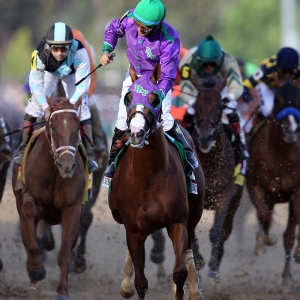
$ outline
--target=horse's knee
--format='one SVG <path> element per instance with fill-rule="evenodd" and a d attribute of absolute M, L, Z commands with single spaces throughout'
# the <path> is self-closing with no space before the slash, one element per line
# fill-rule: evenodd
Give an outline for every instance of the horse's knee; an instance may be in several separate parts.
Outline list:
<path fill-rule="evenodd" d="M 27 219 L 31 219 L 35 218 L 36 214 L 36 205 L 31 201 L 27 201 L 23 203 L 22 208 L 22 212 L 25 218 Z"/>

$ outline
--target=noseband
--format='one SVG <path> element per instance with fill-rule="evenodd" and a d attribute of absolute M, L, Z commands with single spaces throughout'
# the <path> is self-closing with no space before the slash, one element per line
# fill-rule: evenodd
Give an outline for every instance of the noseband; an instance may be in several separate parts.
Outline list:
<path fill-rule="evenodd" d="M 61 156 L 65 154 L 69 154 L 73 156 L 74 157 L 76 152 L 77 146 L 76 148 L 73 146 L 67 145 L 69 146 L 63 146 L 56 148 L 54 142 L 52 132 L 52 130 L 48 130 L 50 131 L 50 142 L 51 150 L 55 164 L 57 164 L 57 162 Z M 75 113 L 77 115 L 78 112 L 76 110 L 70 109 L 63 109 L 59 110 L 52 112 L 49 118 L 49 125 L 51 128 L 51 119 L 53 116 L 54 115 L 60 113 L 71 112 Z M 78 142 L 78 144 L 77 147 L 79 144 Z"/>

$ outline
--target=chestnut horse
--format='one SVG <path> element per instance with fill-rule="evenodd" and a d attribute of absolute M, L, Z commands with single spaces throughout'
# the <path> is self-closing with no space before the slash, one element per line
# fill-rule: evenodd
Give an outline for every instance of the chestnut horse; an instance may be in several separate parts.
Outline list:
<path fill-rule="evenodd" d="M 86 240 L 88 231 L 92 223 L 93 217 L 92 207 L 93 207 L 99 194 L 102 179 L 108 160 L 108 148 L 106 135 L 102 127 L 99 111 L 95 104 L 90 106 L 92 125 L 92 130 L 93 140 L 95 145 L 94 150 L 94 154 L 97 159 L 98 165 L 98 169 L 92 173 L 92 185 L 88 200 L 84 203 L 82 216 L 80 222 L 79 236 L 76 248 L 74 248 L 72 255 L 72 265 L 70 270 L 74 271 L 76 273 L 83 273 L 86 269 L 86 260 L 85 256 L 86 250 Z M 52 230 L 50 225 L 41 220 L 38 225 L 37 230 L 37 240 L 39 247 L 41 256 L 45 261 L 46 257 L 46 251 L 52 251 L 55 247 L 55 241 Z M 57 93 L 59 97 L 66 97 L 64 89 L 60 80 L 58 82 L 58 91 Z"/>
<path fill-rule="evenodd" d="M 67 278 L 69 265 L 71 261 L 71 252 L 77 240 L 84 196 L 86 180 L 84 161 L 78 149 L 81 141 L 80 134 L 80 112 L 79 108 L 81 100 L 77 101 L 74 105 L 70 103 L 67 98 L 60 98 L 60 101 L 47 100 L 52 110 L 44 132 L 38 136 L 29 154 L 26 162 L 23 160 L 24 178 L 21 189 L 17 188 L 18 174 L 18 164 L 14 164 L 12 182 L 18 210 L 20 217 L 22 239 L 27 255 L 27 269 L 30 280 L 31 292 L 35 290 L 36 282 L 45 278 L 46 270 L 43 263 L 38 254 L 39 250 L 36 240 L 36 228 L 39 221 L 43 220 L 51 225 L 62 224 L 62 230 L 61 247 L 58 253 L 58 262 L 61 273 L 57 290 L 56 300 L 68 300 Z M 35 295 L 29 295 L 34 299 Z"/>
<path fill-rule="evenodd" d="M 225 87 L 226 80 L 218 84 L 214 79 L 200 83 L 194 82 L 195 87 L 199 90 L 195 102 L 193 106 L 195 110 L 194 123 L 194 128 L 191 134 L 195 145 L 196 151 L 201 162 L 206 182 L 205 189 L 205 209 L 211 209 L 215 211 L 213 227 L 210 230 L 210 240 L 212 248 L 209 264 L 208 278 L 215 283 L 220 283 L 220 276 L 219 269 L 224 252 L 224 243 L 229 237 L 232 230 L 234 217 L 241 199 L 243 187 L 234 183 L 234 172 L 236 164 L 234 154 L 234 150 L 226 132 L 224 124 L 222 122 L 222 114 L 223 108 L 220 91 Z"/>
<path fill-rule="evenodd" d="M 145 295 L 148 289 L 148 281 L 144 275 L 145 261 L 145 248 L 144 244 L 147 237 L 158 229 L 166 228 L 169 236 L 172 241 L 175 255 L 175 265 L 173 271 L 173 288 L 176 300 L 183 299 L 184 293 L 184 284 L 187 277 L 190 288 L 190 299 L 201 299 L 202 295 L 198 288 L 198 278 L 196 273 L 191 245 L 195 235 L 195 228 L 201 217 L 203 209 L 204 187 L 204 176 L 200 165 L 194 172 L 198 190 L 197 194 L 188 194 L 188 190 L 186 176 L 180 156 L 178 151 L 165 136 L 159 119 L 161 110 L 160 92 L 157 83 L 161 75 L 160 65 L 156 64 L 152 75 L 138 77 L 130 65 L 130 75 L 133 82 L 125 99 L 128 117 L 127 121 L 128 127 L 129 146 L 123 150 L 121 159 L 115 161 L 118 165 L 111 186 L 111 191 L 108 198 L 111 211 L 115 221 L 125 226 L 128 250 L 123 270 L 124 279 L 121 286 L 121 293 L 124 298 L 133 297 L 135 285 L 139 299 L 145 299 Z M 184 132 L 192 147 L 192 141 L 187 132 Z M 134 287 L 131 279 L 134 271 L 135 272 Z"/>
<path fill-rule="evenodd" d="M 299 131 L 300 127 L 300 101 L 299 90 L 300 78 L 294 83 L 288 80 L 278 88 L 275 94 L 274 106 L 271 115 L 267 118 L 267 122 L 249 139 L 249 148 L 250 158 L 249 160 L 246 181 L 250 197 L 256 208 L 258 220 L 262 230 L 257 234 L 257 242 L 255 248 L 255 253 L 259 255 L 264 252 L 264 246 L 270 238 L 269 229 L 270 231 L 273 210 L 276 203 L 280 203 L 289 202 L 289 210 L 288 223 L 284 235 L 285 261 L 282 287 L 284 292 L 289 292 L 292 288 L 291 260 L 295 237 L 295 232 L 296 226 L 300 227 L 300 135 Z M 297 234 L 298 244 L 295 250 L 294 255 L 296 262 L 300 262 L 300 234 Z"/>

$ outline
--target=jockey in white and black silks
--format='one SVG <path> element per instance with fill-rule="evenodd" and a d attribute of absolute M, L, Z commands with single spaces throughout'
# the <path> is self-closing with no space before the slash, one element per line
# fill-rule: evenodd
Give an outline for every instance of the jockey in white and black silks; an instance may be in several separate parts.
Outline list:
<path fill-rule="evenodd" d="M 162 104 L 162 118 L 164 131 L 168 132 L 171 136 L 180 141 L 185 146 L 188 161 L 192 170 L 198 166 L 198 162 L 192 150 L 185 139 L 178 125 L 174 123 L 174 119 L 170 113 L 171 103 L 171 90 L 174 84 L 178 65 L 178 58 L 180 47 L 180 40 L 178 32 L 164 20 L 166 12 L 164 4 L 159 0 L 143 0 L 138 3 L 135 9 L 129 10 L 120 18 L 113 20 L 109 25 L 105 31 L 102 49 L 103 53 L 100 60 L 101 65 L 106 65 L 111 62 L 109 56 L 116 46 L 119 38 L 126 37 L 127 48 L 126 52 L 128 60 L 132 65 L 135 71 L 138 76 L 147 75 L 151 76 L 156 63 L 160 63 L 161 67 L 161 76 L 158 83 L 163 101 Z M 118 116 L 114 133 L 110 155 L 109 167 L 104 174 L 108 177 L 112 178 L 114 173 L 114 160 L 118 151 L 114 146 L 117 140 L 121 139 L 127 129 L 127 115 L 126 108 L 124 104 L 124 97 L 132 82 L 127 70 L 123 84 L 119 107 Z"/>
<path fill-rule="evenodd" d="M 34 124 L 37 118 L 45 116 L 46 120 L 49 118 L 50 110 L 46 98 L 57 93 L 57 85 L 59 80 L 61 80 L 66 96 L 73 105 L 82 96 L 81 120 L 80 121 L 81 129 L 88 137 L 92 142 L 91 116 L 88 104 L 88 93 L 90 82 L 89 78 L 75 87 L 75 83 L 86 76 L 90 71 L 90 64 L 88 54 L 81 42 L 73 38 L 73 34 L 71 28 L 63 22 L 57 22 L 48 29 L 46 37 L 42 38 L 36 50 L 32 53 L 31 66 L 31 70 L 29 76 L 29 84 L 31 95 L 25 110 L 25 115 L 23 123 L 23 127 Z M 23 130 L 22 142 L 18 153 L 14 161 L 21 164 L 24 152 L 34 130 L 33 125 Z M 87 153 L 88 159 L 89 171 L 92 172 L 98 168 L 97 164 L 94 160 L 93 148 L 92 144 L 83 138 Z"/>

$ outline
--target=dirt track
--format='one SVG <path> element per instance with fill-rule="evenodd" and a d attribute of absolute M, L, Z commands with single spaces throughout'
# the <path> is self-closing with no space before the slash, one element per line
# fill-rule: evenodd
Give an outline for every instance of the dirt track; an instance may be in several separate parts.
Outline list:
<path fill-rule="evenodd" d="M 234 232 L 226 244 L 225 254 L 221 267 L 221 282 L 218 287 L 218 293 L 212 293 L 209 282 L 205 278 L 208 270 L 206 265 L 202 273 L 204 292 L 205 299 L 273 299 L 300 299 L 300 266 L 293 264 L 295 290 L 293 295 L 284 295 L 279 293 L 281 281 L 281 272 L 283 267 L 284 251 L 282 245 L 282 234 L 286 221 L 286 205 L 278 205 L 275 210 L 273 232 L 277 234 L 279 240 L 276 246 L 267 248 L 267 252 L 262 257 L 256 257 L 253 252 L 257 224 L 253 209 L 244 201 L 238 213 L 242 215 L 243 206 L 248 211 L 244 219 L 244 230 L 242 223 L 237 220 Z M 87 250 L 88 270 L 83 274 L 69 274 L 69 299 L 76 300 L 92 299 L 99 300 L 122 299 L 119 293 L 119 287 L 122 280 L 121 270 L 124 262 L 126 246 L 124 236 L 124 229 L 112 219 L 107 203 L 107 189 L 103 187 L 94 209 L 94 221 L 88 235 L 87 244 Z M 4 264 L 4 268 L 0 274 L 0 299 L 7 299 L 14 300 L 27 298 L 28 279 L 25 267 L 26 256 L 18 231 L 18 217 L 10 181 L 7 184 L 0 212 L 0 255 Z M 55 225 L 56 246 L 55 251 L 49 253 L 46 263 L 47 275 L 45 279 L 37 285 L 40 297 L 42 300 L 54 299 L 59 273 L 56 257 L 59 245 L 60 228 Z M 146 299 L 173 299 L 168 282 L 162 287 L 160 292 L 156 291 L 156 267 L 149 259 L 149 252 L 152 246 L 152 241 L 149 237 L 146 243 L 147 254 L 146 275 L 149 281 L 149 291 Z M 197 230 L 202 253 L 207 263 L 210 255 L 210 244 L 208 239 L 209 229 L 212 223 L 213 212 L 205 211 Z M 167 239 L 166 260 L 165 267 L 169 275 L 172 271 L 174 257 L 169 238 Z M 248 201 L 247 194 L 242 200 Z M 132 299 L 138 299 L 136 294 Z"/>

